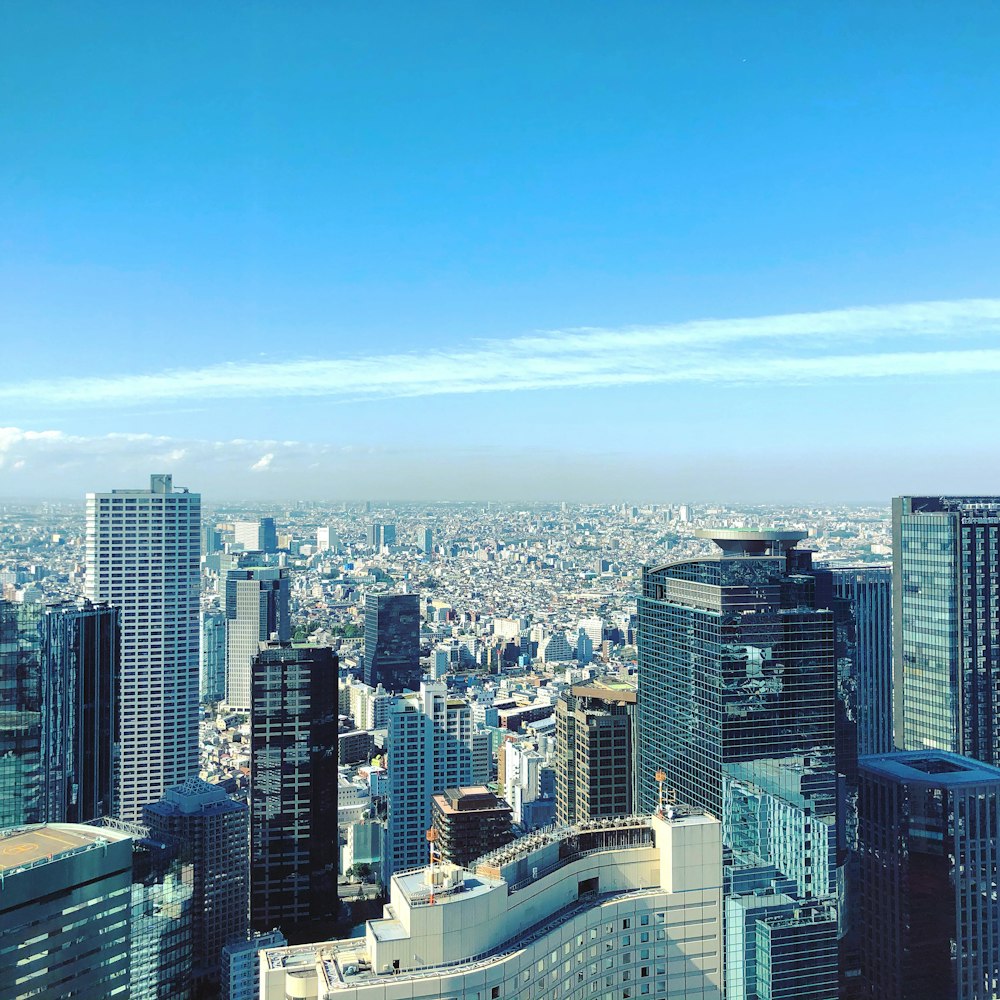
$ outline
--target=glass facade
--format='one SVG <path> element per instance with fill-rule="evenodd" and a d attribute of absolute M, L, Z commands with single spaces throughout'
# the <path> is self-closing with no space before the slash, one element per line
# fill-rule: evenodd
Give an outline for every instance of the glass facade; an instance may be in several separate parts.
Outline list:
<path fill-rule="evenodd" d="M 1000 697 L 1000 497 L 898 497 L 893 501 L 895 727 L 897 744 L 906 750 L 946 749 L 990 763 L 1000 763 Z"/>
<path fill-rule="evenodd" d="M 0 828 L 39 822 L 81 822 L 107 815 L 112 808 L 114 758 L 118 717 L 118 613 L 113 609 L 84 602 L 49 606 L 0 602 Z"/>
<path fill-rule="evenodd" d="M 422 675 L 420 660 L 420 603 L 418 594 L 370 594 L 366 597 L 364 682 L 373 688 L 381 683 L 387 691 L 398 693 L 408 690 L 418 691 Z"/>
<path fill-rule="evenodd" d="M 338 658 L 329 648 L 287 643 L 264 643 L 253 665 L 251 725 L 251 926 L 263 932 L 278 925 L 292 943 L 328 936 L 338 909 L 336 881 L 339 861 L 338 802 Z"/>
<path fill-rule="evenodd" d="M 721 819 L 728 866 L 727 911 L 735 922 L 737 959 L 727 976 L 727 994 L 747 998 L 807 997 L 834 1000 L 838 995 L 838 884 L 837 671 L 834 602 L 829 572 L 812 570 L 811 553 L 794 548 L 805 532 L 703 532 L 718 541 L 723 555 L 644 569 L 638 632 L 639 671 L 636 781 L 640 812 L 655 811 L 660 792 L 653 778 L 659 769 L 665 773 L 663 797 L 703 808 Z M 773 917 L 751 914 L 762 905 Z"/>
<path fill-rule="evenodd" d="M 193 864 L 180 860 L 178 845 L 173 841 L 144 837 L 133 842 L 133 878 L 131 898 L 131 959 L 130 1000 L 188 1000 L 192 995 L 192 932 L 194 881 Z"/>
<path fill-rule="evenodd" d="M 863 757 L 859 764 L 859 827 L 862 930 L 862 976 L 869 995 L 884 1000 L 980 1000 L 997 996 L 1000 985 L 1000 909 L 997 904 L 1000 815 L 1000 768 L 941 751 L 920 751 Z"/>

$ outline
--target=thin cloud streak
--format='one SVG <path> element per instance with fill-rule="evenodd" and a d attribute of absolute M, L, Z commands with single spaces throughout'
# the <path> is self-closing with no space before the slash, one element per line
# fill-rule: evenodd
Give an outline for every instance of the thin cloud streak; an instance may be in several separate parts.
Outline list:
<path fill-rule="evenodd" d="M 157 401 L 228 399 L 257 395 L 325 397 L 344 402 L 364 399 L 677 382 L 737 384 L 761 381 L 795 383 L 864 378 L 950 376 L 1000 372 L 1000 348 L 989 347 L 1000 338 L 1000 298 L 946 302 L 932 302 L 724 320 L 703 320 L 660 327 L 566 330 L 504 340 L 476 341 L 468 348 L 354 357 L 226 364 L 197 369 L 176 369 L 153 374 L 43 380 L 0 387 L 0 401 L 30 407 L 144 406 Z M 922 341 L 926 349 L 913 350 L 915 340 Z"/>

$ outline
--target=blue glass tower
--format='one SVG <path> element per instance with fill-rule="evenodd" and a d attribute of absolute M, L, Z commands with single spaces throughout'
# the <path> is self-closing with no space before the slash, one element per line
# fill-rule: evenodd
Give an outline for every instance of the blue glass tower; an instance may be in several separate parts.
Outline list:
<path fill-rule="evenodd" d="M 1000 497 L 904 496 L 893 500 L 893 635 L 895 744 L 904 750 L 944 749 L 990 763 L 1000 763 Z"/>

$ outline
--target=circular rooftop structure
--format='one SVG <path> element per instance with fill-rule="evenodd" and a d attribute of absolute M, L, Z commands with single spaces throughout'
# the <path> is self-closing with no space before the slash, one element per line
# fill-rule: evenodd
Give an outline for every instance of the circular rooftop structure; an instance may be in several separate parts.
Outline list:
<path fill-rule="evenodd" d="M 808 532 L 804 530 L 772 530 L 729 528 L 705 528 L 694 531 L 697 537 L 710 539 L 728 555 L 780 555 L 796 546 L 798 542 L 808 537 Z"/>

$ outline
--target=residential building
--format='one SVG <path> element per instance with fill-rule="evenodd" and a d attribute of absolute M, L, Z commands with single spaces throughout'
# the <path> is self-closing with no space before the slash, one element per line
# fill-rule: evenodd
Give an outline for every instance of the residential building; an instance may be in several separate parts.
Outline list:
<path fill-rule="evenodd" d="M 904 496 L 893 499 L 893 641 L 895 746 L 905 750 L 941 749 L 998 765 L 1000 761 L 1000 667 L 1000 621 L 997 614 L 1000 579 L 1000 496 Z"/>
<path fill-rule="evenodd" d="M 428 555 L 433 554 L 433 534 L 432 529 L 426 526 L 418 526 L 416 530 L 416 543 L 419 549 L 424 553 Z"/>
<path fill-rule="evenodd" d="M 720 1000 L 722 995 L 721 844 L 719 824 L 714 818 L 678 807 L 671 814 L 586 824 L 525 837 L 479 859 L 474 872 L 447 863 L 394 876 L 384 917 L 366 923 L 366 937 L 263 952 L 261 1000 L 281 1000 L 292 995 L 308 1000 L 330 1000 L 346 996 L 364 1000 L 404 995 L 415 1000 L 448 997 L 458 1000 L 523 997 L 651 997 Z"/>
<path fill-rule="evenodd" d="M 251 756 L 251 927 L 263 931 L 279 926 L 290 942 L 327 933 L 337 914 L 336 880 L 339 854 L 337 811 L 338 767 L 338 659 L 331 649 L 303 643 L 262 642 L 252 670 Z"/>
<path fill-rule="evenodd" d="M 125 820 L 138 820 L 143 805 L 158 800 L 167 788 L 180 783 L 198 770 L 200 529 L 200 495 L 173 487 L 171 475 L 154 474 L 148 490 L 122 490 L 87 494 L 86 595 L 93 603 L 107 603 L 119 609 L 121 626 L 118 783 L 115 811 Z"/>
<path fill-rule="evenodd" d="M 245 937 L 248 931 L 249 897 L 249 811 L 246 803 L 233 800 L 219 787 L 192 776 L 182 785 L 168 789 L 162 800 L 144 807 L 144 821 L 153 835 L 171 837 L 179 842 L 183 856 L 193 865 L 192 935 L 194 975 L 199 981 L 217 984 L 221 950 L 228 940 Z"/>
<path fill-rule="evenodd" d="M 273 639 L 286 643 L 291 637 L 289 604 L 290 594 L 290 570 L 282 567 L 243 566 L 227 573 L 225 587 L 226 637 L 226 704 L 234 710 L 249 712 L 251 699 L 251 665 L 262 641 Z"/>
<path fill-rule="evenodd" d="M 418 594 L 369 593 L 366 597 L 365 614 L 365 651 L 364 682 L 373 689 L 380 684 L 389 692 L 417 691 L 423 674 L 420 665 L 420 603 Z"/>
<path fill-rule="evenodd" d="M 512 840 L 511 807 L 484 785 L 459 788 L 450 788 L 432 796 L 432 825 L 437 834 L 436 846 L 441 860 L 465 867 L 481 856 L 490 852 Z"/>
<path fill-rule="evenodd" d="M 859 763 L 859 824 L 861 903 L 861 968 L 868 995 L 883 1000 L 976 1000 L 996 996 L 1000 979 L 1000 909 L 997 904 L 1000 815 L 1000 768 L 937 749 L 862 757 Z"/>
<path fill-rule="evenodd" d="M 86 822 L 108 814 L 113 809 L 115 748 L 118 724 L 119 616 L 116 609 L 83 601 L 49 605 L 0 602 L 0 676 L 6 680 L 0 689 L 0 828 L 46 822 Z"/>
<path fill-rule="evenodd" d="M 389 782 L 387 800 L 387 831 L 384 864 L 385 878 L 394 872 L 420 865 L 427 857 L 426 833 L 431 826 L 431 800 L 433 795 L 448 788 L 471 784 L 472 766 L 471 739 L 471 713 L 467 702 L 450 696 L 443 682 L 423 682 L 418 691 L 396 698 L 390 713 L 387 740 Z"/>

